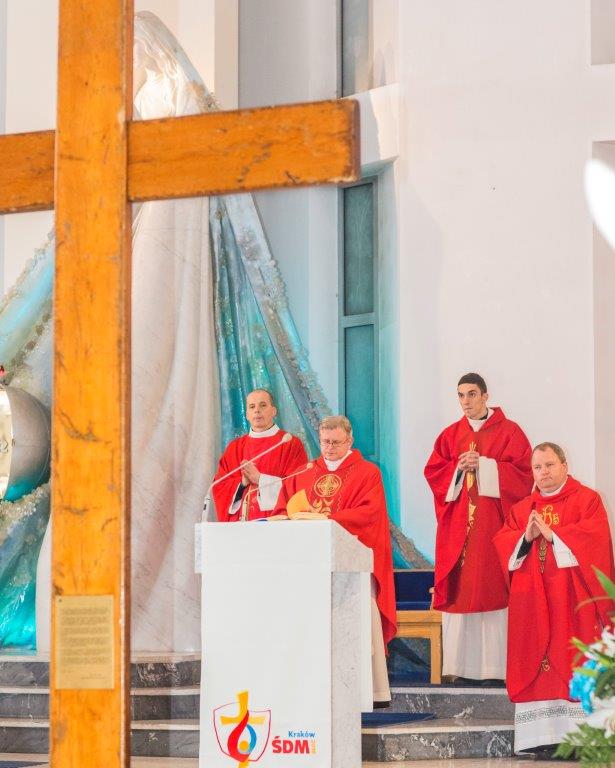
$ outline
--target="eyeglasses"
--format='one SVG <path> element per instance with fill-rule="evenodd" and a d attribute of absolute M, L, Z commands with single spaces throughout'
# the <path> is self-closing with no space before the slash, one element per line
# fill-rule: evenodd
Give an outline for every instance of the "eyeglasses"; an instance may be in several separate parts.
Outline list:
<path fill-rule="evenodd" d="M 321 446 L 338 448 L 348 442 L 348 438 L 347 438 L 343 440 L 339 440 L 321 439 L 319 441 Z"/>

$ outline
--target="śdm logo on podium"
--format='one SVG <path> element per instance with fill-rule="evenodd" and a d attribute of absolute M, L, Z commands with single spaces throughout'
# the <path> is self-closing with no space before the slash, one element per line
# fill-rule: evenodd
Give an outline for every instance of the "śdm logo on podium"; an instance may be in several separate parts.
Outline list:
<path fill-rule="evenodd" d="M 213 713 L 214 727 L 219 746 L 223 753 L 238 762 L 238 768 L 242 768 L 250 763 L 258 761 L 262 756 L 267 746 L 270 734 L 271 716 L 271 710 L 251 711 L 248 707 L 248 691 L 244 691 L 237 694 L 237 702 L 232 702 L 216 708 Z"/>

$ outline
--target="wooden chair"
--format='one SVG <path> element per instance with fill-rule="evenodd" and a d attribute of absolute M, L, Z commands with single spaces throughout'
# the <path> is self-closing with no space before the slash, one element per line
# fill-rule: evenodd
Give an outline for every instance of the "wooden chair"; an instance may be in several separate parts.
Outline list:
<path fill-rule="evenodd" d="M 396 637 L 405 638 L 427 638 L 430 642 L 430 680 L 432 684 L 440 684 L 442 671 L 442 613 L 431 607 L 433 603 L 433 586 L 427 586 L 431 574 L 431 584 L 433 584 L 433 571 L 409 570 L 395 571 L 396 598 L 398 609 L 396 613 L 398 626 Z"/>

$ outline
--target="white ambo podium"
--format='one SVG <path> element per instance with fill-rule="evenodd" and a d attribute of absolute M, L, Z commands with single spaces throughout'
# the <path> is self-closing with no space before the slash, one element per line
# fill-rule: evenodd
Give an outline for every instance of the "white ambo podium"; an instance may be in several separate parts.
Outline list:
<path fill-rule="evenodd" d="M 202 575 L 202 668 L 200 718 L 200 765 L 204 768 L 226 768 L 255 762 L 262 766 L 304 766 L 308 768 L 361 768 L 360 712 L 372 706 L 369 574 L 372 570 L 373 553 L 333 521 L 259 521 L 240 524 L 202 523 L 200 527 Z"/>

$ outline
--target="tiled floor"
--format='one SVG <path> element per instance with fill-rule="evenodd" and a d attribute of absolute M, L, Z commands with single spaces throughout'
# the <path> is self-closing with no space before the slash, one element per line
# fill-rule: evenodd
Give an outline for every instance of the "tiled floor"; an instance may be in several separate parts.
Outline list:
<path fill-rule="evenodd" d="M 363 763 L 362 768 L 404 768 L 527 768 L 535 763 L 530 760 L 517 760 L 509 758 L 497 758 L 499 759 L 484 760 L 468 759 L 426 760 L 390 763 Z M 130 768 L 198 768 L 198 760 L 194 759 L 150 758 L 133 758 Z M 535 764 L 541 768 L 563 768 L 574 766 L 578 767 L 580 763 L 556 761 L 541 761 Z M 2 760 L 41 761 L 41 755 L 13 755 L 0 754 L 0 767 Z M 48 768 L 48 763 L 38 763 L 43 768 Z"/>

